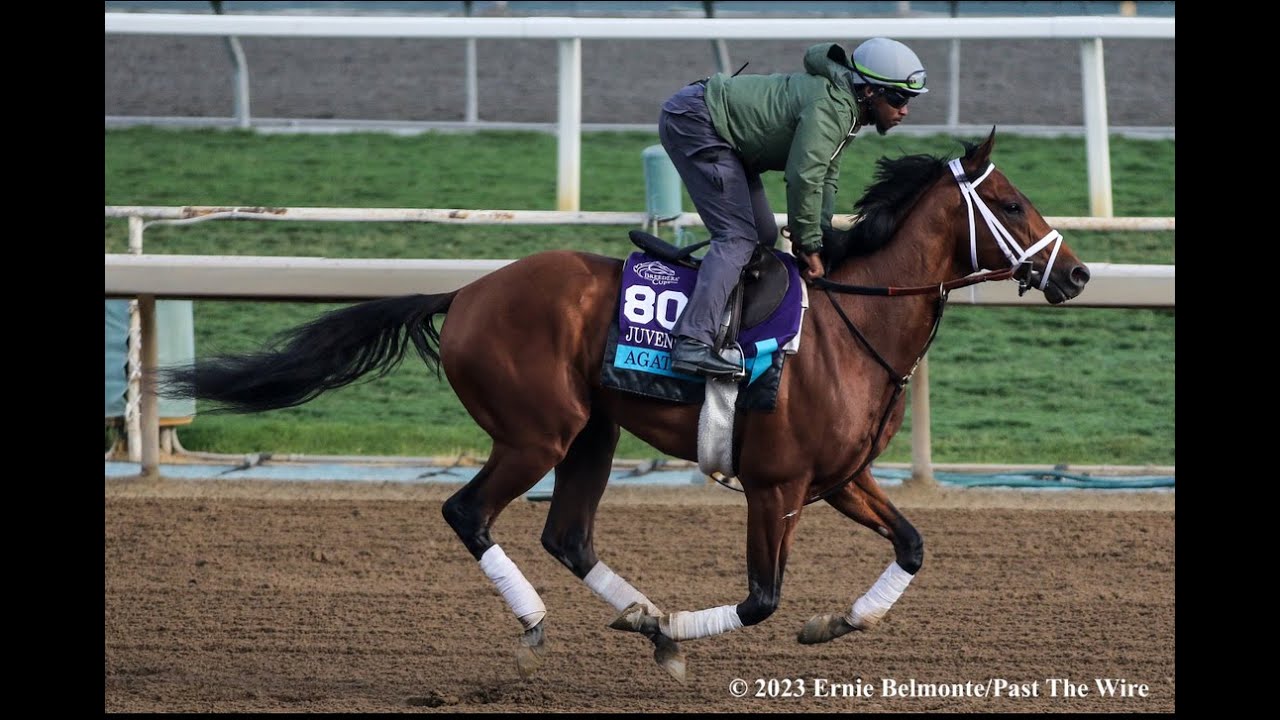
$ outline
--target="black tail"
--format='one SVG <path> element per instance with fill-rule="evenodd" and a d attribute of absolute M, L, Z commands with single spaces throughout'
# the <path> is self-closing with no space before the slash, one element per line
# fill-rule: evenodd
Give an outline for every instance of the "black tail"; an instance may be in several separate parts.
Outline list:
<path fill-rule="evenodd" d="M 440 373 L 439 334 L 433 323 L 433 316 L 447 311 L 456 293 L 429 295 L 411 295 L 370 301 L 329 312 L 306 324 L 276 335 L 264 350 L 247 355 L 225 355 L 197 360 L 193 366 L 162 368 L 158 373 L 159 395 L 172 398 L 191 398 L 213 401 L 223 410 L 247 414 L 302 405 L 328 390 L 343 387 L 376 370 L 378 378 L 400 365 L 410 340 L 425 363 Z"/>

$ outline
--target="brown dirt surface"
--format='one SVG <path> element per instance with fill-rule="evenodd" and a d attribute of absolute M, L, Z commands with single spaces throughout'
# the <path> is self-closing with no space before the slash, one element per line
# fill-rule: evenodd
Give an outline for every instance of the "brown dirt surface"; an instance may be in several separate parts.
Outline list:
<path fill-rule="evenodd" d="M 548 503 L 517 500 L 498 518 L 493 535 L 546 602 L 549 653 L 535 678 L 520 680 L 513 664 L 520 625 L 440 515 L 440 504 L 457 486 L 436 485 L 107 480 L 105 496 L 105 710 L 114 712 L 1172 712 L 1175 705 L 1173 492 L 942 490 L 889 488 L 890 495 L 926 538 L 926 564 L 880 627 L 817 646 L 799 646 L 794 636 L 810 615 L 846 611 L 893 559 L 890 544 L 820 503 L 805 508 L 787 568 L 781 606 L 766 622 L 728 634 L 684 643 L 690 670 L 683 687 L 657 669 L 645 638 L 605 627 L 616 613 L 540 547 Z M 720 487 L 610 488 L 595 524 L 596 547 L 601 559 L 666 610 L 692 610 L 740 602 L 746 597 L 744 499 Z M 1026 697 L 992 697 L 884 696 L 886 680 L 927 688 L 1018 684 Z M 1104 696 L 1095 683 L 1121 679 L 1146 686 L 1147 697 Z M 1052 696 L 1051 678 L 1086 685 L 1087 695 Z M 746 680 L 749 697 L 735 698 L 729 691 L 733 679 Z M 840 697 L 869 686 L 869 697 Z"/>

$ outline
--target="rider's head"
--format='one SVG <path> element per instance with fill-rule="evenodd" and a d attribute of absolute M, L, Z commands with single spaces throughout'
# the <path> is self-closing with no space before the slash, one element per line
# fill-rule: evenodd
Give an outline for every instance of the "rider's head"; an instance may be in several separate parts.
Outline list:
<path fill-rule="evenodd" d="M 865 41 L 854 50 L 850 59 L 851 64 L 850 81 L 856 96 L 868 107 L 880 134 L 899 124 L 908 113 L 907 105 L 913 97 L 926 93 L 926 73 L 920 60 L 912 50 L 902 43 L 888 38 L 876 37 Z"/>

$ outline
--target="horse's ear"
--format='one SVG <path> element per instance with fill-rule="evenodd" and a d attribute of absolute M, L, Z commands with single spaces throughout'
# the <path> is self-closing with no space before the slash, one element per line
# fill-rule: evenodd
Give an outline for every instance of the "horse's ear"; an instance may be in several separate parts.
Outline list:
<path fill-rule="evenodd" d="M 990 156 L 994 146 L 995 130 L 995 125 L 984 142 L 975 147 L 971 146 L 971 152 L 967 153 L 964 162 L 966 172 L 973 176 L 980 175 L 990 161 Z"/>
<path fill-rule="evenodd" d="M 991 132 L 982 144 L 980 145 L 975 154 L 975 159 L 984 165 L 989 162 L 991 153 L 994 147 L 994 142 L 996 129 L 993 125 Z"/>

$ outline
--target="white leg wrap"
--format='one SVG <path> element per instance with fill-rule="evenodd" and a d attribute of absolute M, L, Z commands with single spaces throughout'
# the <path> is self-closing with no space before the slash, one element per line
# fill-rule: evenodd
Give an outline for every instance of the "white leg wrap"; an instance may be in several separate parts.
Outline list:
<path fill-rule="evenodd" d="M 509 559 L 498 545 L 494 544 L 482 556 L 479 562 L 484 573 L 496 586 L 506 603 L 522 624 L 526 630 L 536 625 L 544 618 L 546 611 L 545 605 L 533 587 L 525 578 L 516 565 Z"/>
<path fill-rule="evenodd" d="M 744 627 L 734 604 L 696 611 L 680 611 L 661 617 L 659 625 L 662 634 L 674 640 L 691 640 L 720 634 Z"/>
<path fill-rule="evenodd" d="M 868 592 L 854 602 L 847 620 L 854 626 L 861 629 L 867 629 L 877 624 L 900 597 L 913 577 L 894 562 L 882 574 Z"/>
<path fill-rule="evenodd" d="M 603 561 L 598 561 L 583 579 L 584 583 L 597 595 L 616 609 L 620 611 L 627 607 L 634 602 L 638 602 L 646 606 L 653 615 L 661 614 L 656 606 L 643 594 L 609 568 Z"/>

